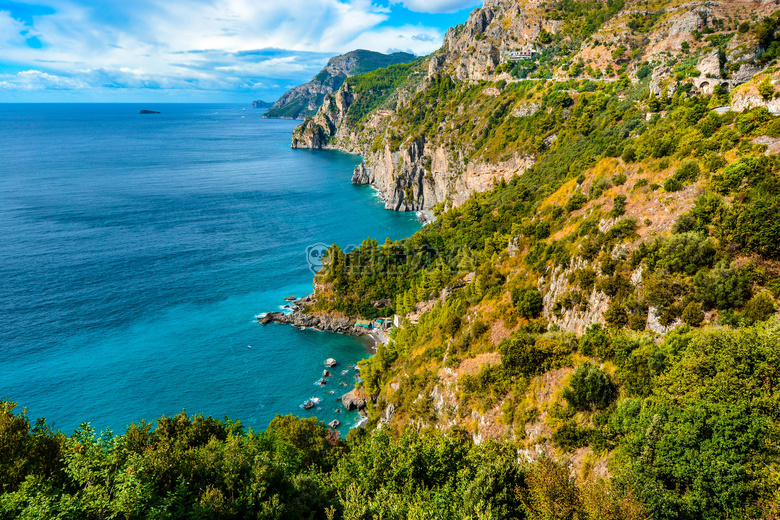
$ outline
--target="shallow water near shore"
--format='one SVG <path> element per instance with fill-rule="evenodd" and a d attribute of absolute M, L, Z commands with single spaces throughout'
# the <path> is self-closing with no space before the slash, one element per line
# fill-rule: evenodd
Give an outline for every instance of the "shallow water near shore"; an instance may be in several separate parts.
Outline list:
<path fill-rule="evenodd" d="M 347 367 L 369 354 L 369 342 L 343 336 L 273 324 L 262 328 L 254 321 L 258 313 L 279 310 L 285 296 L 311 293 L 312 272 L 306 258 L 307 247 L 318 243 L 359 244 L 365 237 L 398 239 L 410 235 L 421 227 L 414 214 L 385 211 L 370 188 L 349 183 L 358 158 L 338 153 L 292 150 L 288 147 L 295 121 L 263 120 L 260 111 L 234 105 L 0 105 L 0 140 L 5 144 L 0 171 L 0 382 L 0 397 L 28 407 L 31 418 L 44 417 L 57 428 L 69 434 L 83 422 L 120 432 L 131 422 L 186 411 L 241 420 L 244 425 L 263 429 L 276 414 L 315 415 L 326 422 L 339 418 L 343 435 L 357 416 L 334 411 L 342 407 L 335 399 L 350 389 L 356 373 Z M 324 388 L 317 385 L 328 356 L 341 362 Z M 319 409 L 304 411 L 300 406 L 310 397 L 321 397 Z M 158 110 L 160 115 L 138 115 L 141 109 Z"/>

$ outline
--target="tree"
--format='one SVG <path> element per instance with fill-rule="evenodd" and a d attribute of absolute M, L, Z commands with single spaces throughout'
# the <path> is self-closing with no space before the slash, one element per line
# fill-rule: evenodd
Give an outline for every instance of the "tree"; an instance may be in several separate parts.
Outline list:
<path fill-rule="evenodd" d="M 569 384 L 563 391 L 562 396 L 572 408 L 578 411 L 585 411 L 605 408 L 616 397 L 616 389 L 609 376 L 596 365 L 590 362 L 585 362 L 577 367 L 569 380 Z"/>
<path fill-rule="evenodd" d="M 623 328 L 628 322 L 628 314 L 624 306 L 619 302 L 617 298 L 613 298 L 609 305 L 607 310 L 604 314 L 604 318 L 607 325 L 612 328 Z"/>
<path fill-rule="evenodd" d="M 600 324 L 594 324 L 587 328 L 585 334 L 581 335 L 579 348 L 581 353 L 586 356 L 596 356 L 602 359 L 610 358 L 613 354 L 611 347 L 611 338 Z"/>
<path fill-rule="evenodd" d="M 290 414 L 286 416 L 277 416 L 270 422 L 267 432 L 290 444 L 300 450 L 301 462 L 307 466 L 320 462 L 327 446 L 327 430 L 322 422 L 318 422 L 315 417 L 301 419 Z"/>
<path fill-rule="evenodd" d="M 621 156 L 622 160 L 627 163 L 630 163 L 634 161 L 636 157 L 636 150 L 635 146 L 631 145 L 626 145 L 623 149 Z"/>

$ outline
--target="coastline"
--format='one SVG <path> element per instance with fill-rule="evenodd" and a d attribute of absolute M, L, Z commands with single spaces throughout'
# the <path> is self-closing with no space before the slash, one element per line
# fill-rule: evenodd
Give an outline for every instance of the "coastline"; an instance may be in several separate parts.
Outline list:
<path fill-rule="evenodd" d="M 326 315 L 322 314 L 309 314 L 305 312 L 306 308 L 315 302 L 314 293 L 298 299 L 288 301 L 286 308 L 291 312 L 279 311 L 258 314 L 257 321 L 260 325 L 267 325 L 271 323 L 287 324 L 302 330 L 307 328 L 346 335 L 356 338 L 370 338 L 374 346 L 367 346 L 374 354 L 380 343 L 387 345 L 391 340 L 382 330 L 367 329 L 357 324 L 358 320 L 351 317 Z"/>

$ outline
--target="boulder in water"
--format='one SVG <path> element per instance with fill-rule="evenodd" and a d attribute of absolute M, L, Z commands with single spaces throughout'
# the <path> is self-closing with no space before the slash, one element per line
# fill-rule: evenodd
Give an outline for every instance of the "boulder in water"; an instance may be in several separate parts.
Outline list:
<path fill-rule="evenodd" d="M 338 365 L 338 364 L 336 360 L 332 358 L 328 358 L 325 362 L 325 366 L 333 368 L 331 367 L 334 367 Z"/>
<path fill-rule="evenodd" d="M 339 427 L 341 423 L 340 422 L 338 419 L 335 419 L 329 423 L 329 427 L 332 429 L 335 429 Z"/>

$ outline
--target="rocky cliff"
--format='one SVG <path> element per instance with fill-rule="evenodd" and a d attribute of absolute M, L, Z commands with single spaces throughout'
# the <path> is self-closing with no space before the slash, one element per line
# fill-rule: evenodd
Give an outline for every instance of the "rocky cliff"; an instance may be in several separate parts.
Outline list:
<path fill-rule="evenodd" d="M 356 50 L 331 58 L 324 69 L 317 74 L 310 82 L 296 87 L 288 91 L 278 100 L 263 117 L 271 118 L 302 119 L 314 115 L 322 104 L 325 96 L 333 93 L 339 89 L 347 77 L 367 72 L 393 64 L 410 62 L 416 59 L 414 55 L 402 52 L 387 54 L 364 50 Z"/>
<path fill-rule="evenodd" d="M 650 8 L 643 2 L 630 1 L 561 6 L 534 0 L 487 0 L 482 8 L 475 9 L 464 24 L 447 30 L 442 48 L 409 70 L 407 79 L 377 101 L 376 90 L 348 80 L 337 92 L 326 96 L 321 108 L 294 131 L 292 148 L 329 148 L 362 155 L 365 161 L 355 171 L 353 183 L 374 185 L 381 193 L 388 209 L 403 211 L 431 209 L 438 203 L 462 204 L 472 192 L 486 191 L 497 182 L 523 174 L 558 137 L 541 131 L 537 143 L 504 142 L 499 149 L 481 148 L 480 131 L 490 139 L 496 126 L 511 118 L 532 118 L 542 104 L 530 94 L 507 105 L 507 86 L 522 81 L 586 79 L 609 82 L 650 82 L 650 89 L 658 95 L 675 92 L 682 83 L 693 92 L 712 93 L 717 87 L 729 91 L 753 78 L 765 65 L 760 56 L 767 51 L 760 24 L 750 14 L 770 15 L 777 7 L 774 1 L 685 2 L 667 1 Z M 447 78 L 462 89 L 479 88 L 481 98 L 472 104 L 452 103 L 426 132 L 421 131 L 414 105 L 426 94 L 446 103 L 440 92 L 441 78 Z M 775 111 L 777 98 L 763 99 L 752 91 L 735 99 L 736 107 L 764 105 Z M 473 128 L 472 135 L 464 136 L 461 122 L 454 114 L 469 114 L 466 124 Z M 374 108 L 366 113 L 365 104 Z"/>

